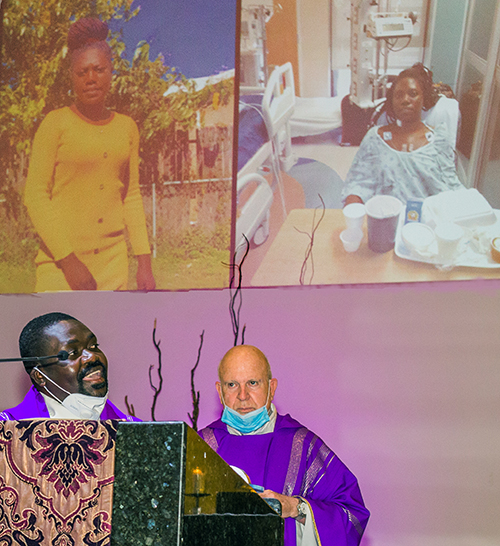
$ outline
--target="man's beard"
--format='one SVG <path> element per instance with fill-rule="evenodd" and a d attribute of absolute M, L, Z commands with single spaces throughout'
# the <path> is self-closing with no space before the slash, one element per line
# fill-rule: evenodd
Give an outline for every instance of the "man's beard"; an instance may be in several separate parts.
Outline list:
<path fill-rule="evenodd" d="M 86 366 L 80 370 L 77 378 L 78 386 L 78 392 L 81 394 L 93 396 L 99 396 L 94 392 L 97 390 L 101 390 L 105 386 L 105 390 L 104 394 L 108 392 L 107 369 L 99 359 L 95 361 L 91 362 Z M 93 383 L 89 384 L 84 381 L 84 377 L 95 371 L 95 368 L 100 368 L 102 375 L 102 381 L 98 383 Z"/>

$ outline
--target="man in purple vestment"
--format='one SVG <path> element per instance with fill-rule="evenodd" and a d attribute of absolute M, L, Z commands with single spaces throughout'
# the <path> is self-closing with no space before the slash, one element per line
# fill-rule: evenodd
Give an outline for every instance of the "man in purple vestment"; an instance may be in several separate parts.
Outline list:
<path fill-rule="evenodd" d="M 0 412 L 0 420 L 18 420 L 38 418 L 77 419 L 115 419 L 133 421 L 139 420 L 126 415 L 107 399 L 108 386 L 107 375 L 108 363 L 106 357 L 99 347 L 96 336 L 83 324 L 75 318 L 63 313 L 50 313 L 35 318 L 26 325 L 20 335 L 19 342 L 20 353 L 22 358 L 40 357 L 38 361 L 24 361 L 25 368 L 31 379 L 33 385 L 19 405 Z M 52 355 L 58 355 L 53 358 L 43 358 Z"/>
<path fill-rule="evenodd" d="M 258 348 L 242 345 L 234 347 L 226 353 L 219 366 L 219 379 L 216 386 L 224 410 L 221 418 L 200 431 L 200 435 L 227 463 L 243 470 L 253 484 L 264 487 L 261 497 L 278 499 L 282 506 L 282 515 L 285 519 L 285 546 L 354 546 L 359 544 L 368 521 L 369 512 L 364 505 L 357 479 L 321 439 L 290 416 L 278 414 L 272 402 L 277 386 L 277 379 L 273 378 L 267 358 Z"/>

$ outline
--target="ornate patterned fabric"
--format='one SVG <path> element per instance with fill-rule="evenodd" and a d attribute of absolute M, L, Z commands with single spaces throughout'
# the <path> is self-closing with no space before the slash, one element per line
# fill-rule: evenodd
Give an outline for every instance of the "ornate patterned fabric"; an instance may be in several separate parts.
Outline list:
<path fill-rule="evenodd" d="M 63 546 L 108 546 L 111 527 L 112 487 L 114 476 L 114 453 L 116 430 L 116 421 L 55 420 L 0 421 L 0 546 L 36 546 L 40 545 Z"/>

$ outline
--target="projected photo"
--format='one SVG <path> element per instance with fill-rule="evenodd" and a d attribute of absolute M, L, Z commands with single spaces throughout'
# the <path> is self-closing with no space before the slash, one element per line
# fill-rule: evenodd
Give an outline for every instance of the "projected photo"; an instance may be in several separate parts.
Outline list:
<path fill-rule="evenodd" d="M 324 1 L 313 11 L 294 1 L 242 1 L 236 242 L 240 259 L 248 252 L 243 265 L 243 285 L 252 286 L 310 285 L 431 281 L 500 277 L 500 203 L 498 169 L 500 124 L 498 78 L 493 65 L 499 48 L 493 29 L 498 2 L 486 2 L 483 8 L 461 5 L 450 24 L 448 10 L 426 0 L 406 0 L 402 2 Z"/>
<path fill-rule="evenodd" d="M 0 294 L 74 290 L 171 290 L 197 288 L 220 288 L 228 285 L 230 257 L 236 6 L 231 0 L 221 0 L 216 7 L 200 0 L 179 2 L 114 0 L 106 3 L 56 2 L 49 7 L 42 1 L 31 2 L 28 9 L 19 10 L 14 3 L 1 3 L 0 153 Z"/>

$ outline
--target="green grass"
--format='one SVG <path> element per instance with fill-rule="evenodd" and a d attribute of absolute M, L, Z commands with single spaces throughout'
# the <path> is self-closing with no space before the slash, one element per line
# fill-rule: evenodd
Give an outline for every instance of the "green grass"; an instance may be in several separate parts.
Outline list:
<path fill-rule="evenodd" d="M 13 293 L 33 293 L 35 286 L 35 269 L 34 260 L 31 265 L 27 263 L 21 264 L 12 264 L 4 261 L 0 261 L 0 294 Z"/>
<path fill-rule="evenodd" d="M 207 255 L 202 255 L 196 258 L 187 258 L 180 254 L 178 250 L 172 249 L 170 253 L 165 253 L 152 260 L 154 275 L 157 289 L 166 290 L 210 289 L 227 287 L 229 282 L 229 268 L 222 264 L 229 264 L 229 252 L 214 249 Z M 35 267 L 33 263 L 15 264 L 0 262 L 0 294 L 17 293 L 33 293 L 35 286 Z M 129 268 L 129 290 L 136 290 L 136 260 L 132 257 Z"/>
<path fill-rule="evenodd" d="M 209 253 L 205 253 L 195 258 L 188 258 L 177 249 L 171 249 L 152 259 L 153 271 L 156 283 L 156 288 L 160 290 L 178 290 L 201 289 L 220 288 L 227 287 L 229 283 L 229 268 L 222 264 L 229 264 L 229 252 L 214 249 Z M 132 290 L 136 289 L 136 261 L 133 257 L 130 261 L 129 276 L 129 286 Z"/>
<path fill-rule="evenodd" d="M 157 289 L 164 290 L 179 290 L 227 287 L 229 282 L 229 268 L 225 265 L 230 262 L 229 244 L 230 224 L 225 222 L 220 224 L 214 231 L 210 232 L 200 227 L 191 227 L 176 235 L 171 235 L 168 241 L 158 246 L 157 257 L 152 259 L 153 269 Z M 136 260 L 130 259 L 129 284 L 130 288 L 135 290 Z"/>
<path fill-rule="evenodd" d="M 0 207 L 0 293 L 30 293 L 34 291 L 36 273 L 34 260 L 38 251 L 38 242 L 25 213 L 24 209 L 19 210 L 17 215 L 8 214 L 4 207 Z"/>
<path fill-rule="evenodd" d="M 171 235 L 168 241 L 160 245 L 157 250 L 157 257 L 153 259 L 153 273 L 155 277 L 157 289 L 170 290 L 179 290 L 228 287 L 229 281 L 229 269 L 226 264 L 230 263 L 230 254 L 228 250 L 230 234 L 230 221 L 220 222 L 213 231 L 208 231 L 199 226 L 193 226 L 175 235 Z M 135 283 L 135 272 L 129 278 Z"/>
<path fill-rule="evenodd" d="M 213 231 L 208 231 L 196 225 L 176 234 L 165 234 L 164 241 L 157 249 L 157 256 L 152 261 L 157 290 L 177 290 L 223 288 L 229 285 L 229 268 L 225 265 L 230 262 L 229 244 L 230 230 L 230 221 L 219 223 Z M 36 270 L 34 261 L 38 250 L 38 241 L 26 216 L 22 214 L 16 221 L 0 211 L 0 293 L 30 293 L 34 291 Z M 132 256 L 129 262 L 129 290 L 136 290 L 136 261 Z"/>

